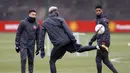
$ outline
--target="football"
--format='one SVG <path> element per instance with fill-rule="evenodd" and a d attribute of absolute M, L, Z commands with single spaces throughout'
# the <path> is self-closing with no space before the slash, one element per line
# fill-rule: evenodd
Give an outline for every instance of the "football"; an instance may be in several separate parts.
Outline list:
<path fill-rule="evenodd" d="M 97 24 L 95 28 L 96 33 L 99 34 L 103 34 L 105 31 L 105 27 L 101 24 Z"/>

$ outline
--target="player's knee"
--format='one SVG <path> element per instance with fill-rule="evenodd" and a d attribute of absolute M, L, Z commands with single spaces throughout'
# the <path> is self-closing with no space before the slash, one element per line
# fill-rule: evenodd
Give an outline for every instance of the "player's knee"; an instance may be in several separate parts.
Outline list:
<path fill-rule="evenodd" d="M 96 58 L 96 63 L 101 63 L 101 60 Z"/>
<path fill-rule="evenodd" d="M 29 65 L 33 65 L 34 61 L 33 63 L 33 60 L 29 60 Z"/>
<path fill-rule="evenodd" d="M 56 60 L 52 59 L 50 59 L 49 63 L 52 64 L 56 62 Z"/>
<path fill-rule="evenodd" d="M 109 64 L 110 62 L 110 61 L 106 59 L 107 60 L 103 60 L 104 65 L 105 64 Z"/>
<path fill-rule="evenodd" d="M 21 60 L 22 63 L 26 63 L 26 59 L 24 58 L 22 59 Z"/>

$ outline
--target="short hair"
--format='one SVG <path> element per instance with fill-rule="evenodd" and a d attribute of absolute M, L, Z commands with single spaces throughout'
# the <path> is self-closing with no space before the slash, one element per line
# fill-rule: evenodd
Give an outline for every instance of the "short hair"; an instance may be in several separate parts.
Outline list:
<path fill-rule="evenodd" d="M 57 11 L 59 9 L 55 6 L 51 6 L 48 11 L 50 13 Z"/>
<path fill-rule="evenodd" d="M 102 6 L 101 5 L 97 5 L 95 8 L 95 9 L 99 8 L 102 9 Z"/>
<path fill-rule="evenodd" d="M 34 12 L 36 13 L 36 10 L 29 10 L 28 14 L 29 13 Z"/>

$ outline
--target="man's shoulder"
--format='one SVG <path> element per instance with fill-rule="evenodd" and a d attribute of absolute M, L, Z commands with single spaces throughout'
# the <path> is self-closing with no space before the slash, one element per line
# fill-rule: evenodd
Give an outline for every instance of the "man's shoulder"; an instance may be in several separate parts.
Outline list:
<path fill-rule="evenodd" d="M 49 17 L 44 20 L 44 23 L 47 23 L 52 20 L 57 21 L 63 22 L 65 20 L 63 18 L 58 16 L 59 17 Z"/>
<path fill-rule="evenodd" d="M 57 17 L 52 17 L 52 19 L 57 20 L 63 21 L 64 19 L 61 17 L 59 16 L 55 16 Z"/>
<path fill-rule="evenodd" d="M 49 20 L 49 18 L 46 18 L 43 22 L 43 23 L 47 23 Z"/>
<path fill-rule="evenodd" d="M 43 20 L 42 25 L 45 25 L 50 22 L 49 19 L 50 18 L 46 18 L 45 20 L 44 18 L 44 22 Z"/>
<path fill-rule="evenodd" d="M 20 23 L 25 24 L 27 23 L 27 19 L 24 19 L 20 21 Z"/>
<path fill-rule="evenodd" d="M 60 17 L 58 17 L 56 18 L 62 21 L 64 21 L 64 18 Z"/>

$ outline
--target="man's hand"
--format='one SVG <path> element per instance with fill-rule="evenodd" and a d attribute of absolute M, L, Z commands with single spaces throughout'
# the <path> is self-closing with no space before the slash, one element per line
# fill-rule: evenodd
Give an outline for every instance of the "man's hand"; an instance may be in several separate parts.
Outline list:
<path fill-rule="evenodd" d="M 41 58 L 44 58 L 45 56 L 45 52 L 43 51 L 42 50 L 40 54 Z"/>
<path fill-rule="evenodd" d="M 20 48 L 16 46 L 15 49 L 18 54 L 20 50 Z"/>
<path fill-rule="evenodd" d="M 36 53 L 37 56 L 39 53 L 39 49 L 37 49 L 35 53 Z"/>
<path fill-rule="evenodd" d="M 18 45 L 17 43 L 15 49 L 18 54 L 20 50 L 20 48 L 19 43 Z"/>

